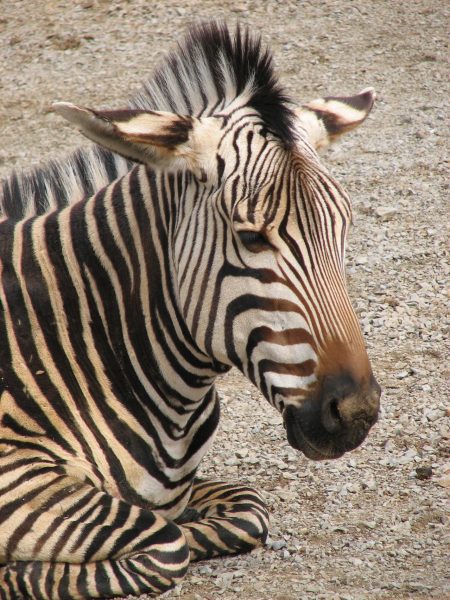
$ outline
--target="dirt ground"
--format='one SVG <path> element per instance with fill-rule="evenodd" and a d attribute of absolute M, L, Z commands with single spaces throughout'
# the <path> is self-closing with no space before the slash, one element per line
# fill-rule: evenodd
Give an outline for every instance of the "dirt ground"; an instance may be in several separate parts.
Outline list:
<path fill-rule="evenodd" d="M 47 109 L 53 100 L 65 100 L 93 106 L 119 107 L 150 73 L 161 52 L 171 47 L 189 22 L 210 17 L 242 20 L 258 30 L 273 50 L 282 79 L 291 95 L 301 103 L 322 95 L 352 94 L 371 84 L 378 92 L 378 102 L 367 123 L 324 156 L 324 161 L 350 193 L 354 204 L 354 225 L 349 239 L 348 274 L 351 296 L 360 317 L 377 377 L 384 390 L 382 417 L 361 448 L 337 461 L 314 463 L 289 449 L 280 418 L 236 371 L 221 380 L 223 415 L 218 439 L 202 468 L 202 475 L 250 483 L 261 490 L 271 510 L 272 528 L 268 546 L 249 555 L 193 565 L 184 583 L 166 597 L 188 600 L 317 600 L 409 599 L 450 598 L 448 506 L 450 467 L 448 335 L 450 331 L 448 293 L 449 268 L 445 229 L 449 213 L 445 163 L 448 90 L 445 63 L 448 54 L 449 4 L 441 0 L 352 0 L 275 1 L 271 0 L 110 1 L 0 0 L 0 176 L 65 153 L 84 141 Z"/>

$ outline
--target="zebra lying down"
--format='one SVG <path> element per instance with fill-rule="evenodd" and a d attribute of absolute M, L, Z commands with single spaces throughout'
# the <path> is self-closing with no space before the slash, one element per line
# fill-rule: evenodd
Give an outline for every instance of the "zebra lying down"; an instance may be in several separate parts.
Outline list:
<path fill-rule="evenodd" d="M 80 599 L 162 593 L 184 577 L 189 561 L 248 551 L 266 540 L 269 516 L 260 495 L 248 486 L 196 480 L 198 465 L 211 445 L 220 415 L 214 379 L 234 366 L 248 377 L 283 418 L 289 443 L 313 460 L 336 458 L 360 444 L 377 418 L 380 390 L 371 370 L 360 328 L 347 293 L 344 274 L 345 240 L 351 217 L 348 196 L 320 163 L 316 150 L 365 120 L 375 97 L 370 88 L 353 97 L 330 97 L 296 108 L 286 96 L 274 72 L 271 55 L 247 29 L 211 23 L 193 27 L 125 109 L 99 111 L 60 102 L 53 108 L 97 144 L 26 175 L 14 174 L 2 184 L 0 195 L 0 599 Z"/>

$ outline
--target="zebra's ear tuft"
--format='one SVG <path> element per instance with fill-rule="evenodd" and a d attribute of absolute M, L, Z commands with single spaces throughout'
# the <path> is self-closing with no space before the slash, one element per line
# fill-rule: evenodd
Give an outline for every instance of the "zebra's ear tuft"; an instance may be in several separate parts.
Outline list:
<path fill-rule="evenodd" d="M 314 100 L 296 110 L 298 121 L 298 126 L 306 132 L 312 145 L 319 150 L 325 148 L 345 133 L 360 125 L 367 117 L 373 107 L 376 96 L 374 89 L 370 87 L 353 96 L 330 96 Z"/>
<path fill-rule="evenodd" d="M 53 105 L 53 110 L 72 123 L 87 137 L 98 144 L 129 159 L 155 167 L 182 169 L 201 170 L 202 174 L 207 171 L 202 164 L 201 132 L 207 119 L 197 119 L 168 112 L 127 109 L 98 111 L 74 105 L 70 103 L 58 102 Z"/>

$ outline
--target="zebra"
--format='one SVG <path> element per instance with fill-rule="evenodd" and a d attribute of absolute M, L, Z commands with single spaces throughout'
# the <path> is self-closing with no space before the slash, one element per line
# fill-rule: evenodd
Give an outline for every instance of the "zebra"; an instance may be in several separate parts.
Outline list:
<path fill-rule="evenodd" d="M 12 174 L 1 186 L 0 207 L 0 598 L 79 599 L 162 593 L 181 581 L 191 561 L 248 551 L 266 541 L 269 514 L 259 493 L 248 486 L 197 479 L 198 465 L 212 443 L 221 412 L 214 381 L 232 367 L 237 367 L 281 414 L 289 443 L 312 460 L 337 458 L 362 443 L 378 416 L 380 392 L 345 285 L 344 252 L 352 212 L 347 194 L 322 165 L 316 150 L 362 122 L 371 110 L 375 94 L 370 87 L 351 97 L 328 97 L 296 108 L 277 79 L 271 53 L 248 28 L 213 22 L 193 26 L 124 110 L 94 110 L 61 101 L 53 108 L 96 144 L 26 175 Z"/>

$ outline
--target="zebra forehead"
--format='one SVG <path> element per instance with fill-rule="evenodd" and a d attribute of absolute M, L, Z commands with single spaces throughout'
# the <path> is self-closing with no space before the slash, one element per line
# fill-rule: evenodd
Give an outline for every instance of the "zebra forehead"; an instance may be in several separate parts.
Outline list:
<path fill-rule="evenodd" d="M 267 143 L 263 152 L 255 152 L 257 164 L 253 164 L 251 157 L 241 155 L 240 166 L 232 168 L 233 178 L 234 220 L 242 222 L 249 220 L 260 225 L 285 219 L 286 210 L 291 216 L 302 218 L 305 211 L 312 210 L 317 220 L 332 219 L 333 223 L 337 220 L 345 223 L 351 219 L 351 203 L 345 189 L 333 178 L 315 155 L 310 156 L 302 154 L 301 147 L 293 150 L 279 147 L 272 150 Z"/>

